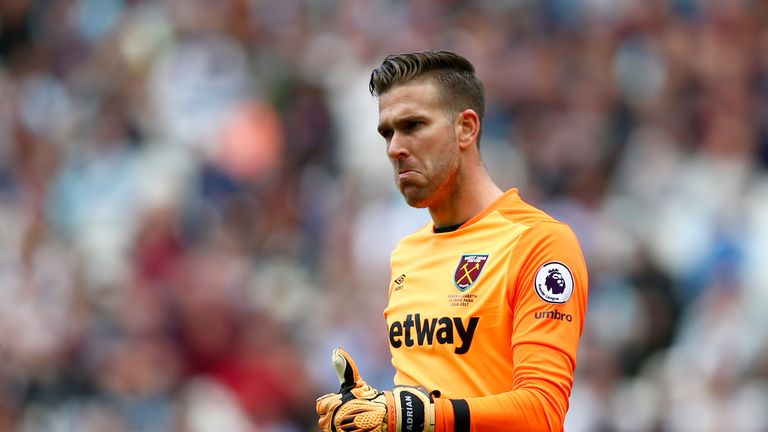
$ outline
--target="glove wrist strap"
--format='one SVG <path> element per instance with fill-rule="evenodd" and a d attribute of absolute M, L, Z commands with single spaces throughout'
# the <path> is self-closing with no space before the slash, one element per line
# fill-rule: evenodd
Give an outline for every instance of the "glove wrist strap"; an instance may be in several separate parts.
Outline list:
<path fill-rule="evenodd" d="M 391 409 L 387 409 L 385 423 L 387 426 L 387 431 L 395 431 L 397 423 L 397 416 L 395 410 Z M 386 403 L 387 407 L 395 407 L 395 395 L 391 392 L 384 392 L 386 399 Z"/>
<path fill-rule="evenodd" d="M 407 431 L 414 431 L 421 432 L 430 430 L 428 427 L 429 423 L 425 420 L 427 407 L 425 401 L 414 392 L 409 390 L 402 390 L 394 393 L 396 400 L 396 424 L 401 427 L 396 432 Z"/>

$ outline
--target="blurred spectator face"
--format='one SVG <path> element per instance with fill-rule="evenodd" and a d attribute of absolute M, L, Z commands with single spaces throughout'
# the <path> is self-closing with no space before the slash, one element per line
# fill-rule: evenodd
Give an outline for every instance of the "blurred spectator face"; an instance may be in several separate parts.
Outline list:
<path fill-rule="evenodd" d="M 443 198 L 448 196 L 457 178 L 460 166 L 459 151 L 453 127 L 453 122 L 442 105 L 439 91 L 431 82 L 417 81 L 392 88 L 381 96 L 379 102 L 379 133 L 386 139 L 388 156 L 393 166 L 396 184 L 410 206 L 421 208 L 432 206 Z"/>

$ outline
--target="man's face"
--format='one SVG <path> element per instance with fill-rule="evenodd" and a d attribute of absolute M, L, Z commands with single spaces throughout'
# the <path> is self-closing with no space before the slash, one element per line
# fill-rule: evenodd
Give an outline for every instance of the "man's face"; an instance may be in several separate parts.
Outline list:
<path fill-rule="evenodd" d="M 388 156 L 393 166 L 396 184 L 410 206 L 421 208 L 432 207 L 449 198 L 455 184 L 459 167 L 459 147 L 456 140 L 454 125 L 441 102 L 438 91 L 430 81 L 421 81 L 394 87 L 379 97 L 379 133 L 386 139 Z"/>

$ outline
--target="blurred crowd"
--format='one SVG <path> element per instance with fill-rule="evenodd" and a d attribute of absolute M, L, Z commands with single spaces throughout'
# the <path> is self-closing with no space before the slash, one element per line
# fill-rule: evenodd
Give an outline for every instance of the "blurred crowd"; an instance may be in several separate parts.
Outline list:
<path fill-rule="evenodd" d="M 377 105 L 366 89 L 369 73 L 388 53 L 451 48 L 472 60 L 486 85 L 488 106 L 481 149 L 495 180 L 574 227 L 591 271 L 590 302 L 566 427 L 567 431 L 766 431 L 768 420 L 768 224 L 768 3 L 758 0 L 3 0 L 0 4 L 0 431 L 167 432 L 285 432 L 315 430 L 314 398 L 339 387 L 329 363 L 332 347 L 343 346 L 356 357 L 368 382 L 383 389 L 393 385 L 384 320 L 389 253 L 399 238 L 429 221 L 427 212 L 407 207 L 395 189 L 382 142 L 376 135 Z"/>

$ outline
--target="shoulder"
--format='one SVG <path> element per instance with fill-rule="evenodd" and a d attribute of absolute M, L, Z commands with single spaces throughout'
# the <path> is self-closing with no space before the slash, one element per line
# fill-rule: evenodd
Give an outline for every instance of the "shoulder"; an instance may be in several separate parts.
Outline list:
<path fill-rule="evenodd" d="M 534 226 L 540 224 L 557 223 L 561 223 L 543 210 L 523 200 L 516 192 L 510 195 L 499 206 L 497 210 L 502 216 L 511 222 L 523 224 L 529 226 Z"/>
<path fill-rule="evenodd" d="M 541 209 L 524 201 L 519 195 L 515 194 L 505 201 L 505 203 L 497 209 L 499 214 L 509 223 L 515 225 L 524 226 L 524 231 L 521 237 L 528 238 L 557 237 L 565 239 L 569 239 L 576 240 L 575 235 L 568 224 L 557 219 Z"/>
<path fill-rule="evenodd" d="M 581 256 L 581 248 L 577 236 L 568 224 L 555 218 L 543 210 L 524 201 L 516 194 L 509 198 L 498 210 L 502 217 L 512 225 L 523 227 L 517 242 L 518 253 L 525 255 L 544 256 L 550 255 L 550 259 L 563 254 Z"/>

